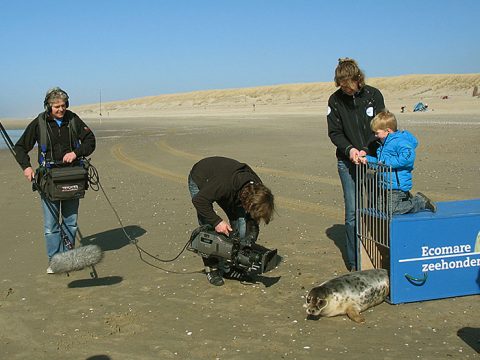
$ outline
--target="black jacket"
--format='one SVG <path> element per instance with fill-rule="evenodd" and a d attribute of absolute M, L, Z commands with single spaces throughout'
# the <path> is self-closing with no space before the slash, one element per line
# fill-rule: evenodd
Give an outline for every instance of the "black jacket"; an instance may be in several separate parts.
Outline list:
<path fill-rule="evenodd" d="M 328 102 L 327 120 L 328 126 L 328 134 L 332 142 L 336 147 L 336 155 L 339 160 L 349 160 L 349 151 L 353 147 L 359 150 L 364 150 L 371 155 L 375 154 L 377 145 L 375 137 L 370 127 L 370 123 L 374 116 L 378 113 L 385 110 L 384 98 L 379 90 L 366 84 L 358 93 L 353 96 L 347 95 L 340 89 L 331 95 Z"/>
<path fill-rule="evenodd" d="M 46 112 L 41 113 L 29 124 L 20 138 L 15 145 L 16 159 L 24 171 L 27 167 L 32 167 L 28 153 L 32 150 L 36 143 L 40 143 L 40 134 L 39 119 L 47 119 L 47 140 L 47 156 L 49 160 L 61 162 L 65 154 L 73 150 L 78 157 L 90 155 L 95 149 L 96 143 L 95 136 L 85 123 L 73 112 L 67 110 L 65 114 L 60 127 L 57 124 L 55 120 L 50 118 Z M 71 139 L 69 127 L 75 117 L 76 126 L 80 145 L 77 149 L 74 144 L 75 139 Z M 38 153 L 38 158 L 40 162 L 40 147 Z"/>
<path fill-rule="evenodd" d="M 194 165 L 190 173 L 191 178 L 197 185 L 200 191 L 193 197 L 192 201 L 199 215 L 209 224 L 215 227 L 222 219 L 217 215 L 213 209 L 213 203 L 216 202 L 225 212 L 229 219 L 236 219 L 244 215 L 239 211 L 243 209 L 239 197 L 239 193 L 243 186 L 250 182 L 257 183 L 261 183 L 260 179 L 257 175 L 247 164 L 239 162 L 233 159 L 222 157 L 210 157 L 201 160 Z"/>

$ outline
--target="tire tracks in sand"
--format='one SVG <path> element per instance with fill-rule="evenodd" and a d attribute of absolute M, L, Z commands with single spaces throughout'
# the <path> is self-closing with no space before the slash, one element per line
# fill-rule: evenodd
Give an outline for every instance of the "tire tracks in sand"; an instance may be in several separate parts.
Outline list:
<path fill-rule="evenodd" d="M 343 219 L 343 208 L 331 206 L 275 195 L 276 203 L 279 207 L 303 213 L 315 215 L 321 215 L 336 220 Z M 110 149 L 115 158 L 126 165 L 146 173 L 184 185 L 187 179 L 186 175 L 181 175 L 165 169 L 142 162 L 126 154 L 123 150 L 121 144 L 117 144 Z M 318 183 L 335 187 L 340 191 L 340 180 L 294 172 L 262 167 L 253 167 L 257 173 L 284 178 L 302 181 Z M 198 155 L 174 148 L 164 140 L 155 144 L 160 150 L 173 156 L 190 160 L 197 161 L 204 157 Z M 432 192 L 431 195 L 440 200 L 455 200 L 455 197 Z"/>
<path fill-rule="evenodd" d="M 185 186 L 187 177 L 163 168 L 151 165 L 129 156 L 123 149 L 123 144 L 116 144 L 111 148 L 111 152 L 114 157 L 123 164 L 154 176 L 166 179 Z M 335 207 L 322 205 L 317 203 L 275 195 L 276 204 L 281 208 L 314 215 L 319 215 L 338 220 L 343 218 L 343 210 Z M 275 176 L 298 180 L 324 183 L 329 185 L 340 186 L 339 181 L 334 180 L 317 176 L 266 168 L 255 168 L 256 172 Z M 173 156 L 197 161 L 203 157 L 190 153 L 176 149 L 168 145 L 164 140 L 156 144 L 159 149 Z"/>

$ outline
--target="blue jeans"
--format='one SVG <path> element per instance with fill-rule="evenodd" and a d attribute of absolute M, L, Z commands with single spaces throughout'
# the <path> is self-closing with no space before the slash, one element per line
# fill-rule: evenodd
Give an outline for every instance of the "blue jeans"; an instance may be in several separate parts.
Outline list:
<path fill-rule="evenodd" d="M 44 218 L 44 232 L 46 243 L 46 248 L 49 261 L 57 253 L 66 251 L 68 248 L 62 238 L 59 224 L 61 224 L 63 232 L 64 232 L 73 246 L 75 245 L 75 238 L 77 230 L 77 223 L 79 203 L 79 199 L 56 201 L 50 201 L 42 196 L 41 200 Z"/>
<path fill-rule="evenodd" d="M 356 216 L 355 211 L 356 165 L 349 161 L 343 160 L 338 160 L 337 165 L 338 171 L 342 186 L 344 198 L 345 210 L 345 227 L 346 237 L 345 246 L 348 269 L 357 268 L 357 246 L 358 240 L 356 234 L 355 220 Z"/>

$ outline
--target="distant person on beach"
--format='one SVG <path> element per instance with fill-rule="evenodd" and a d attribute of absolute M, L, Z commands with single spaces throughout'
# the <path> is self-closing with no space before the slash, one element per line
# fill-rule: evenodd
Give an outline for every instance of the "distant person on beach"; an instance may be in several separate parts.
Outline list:
<path fill-rule="evenodd" d="M 192 167 L 188 179 L 188 184 L 193 204 L 196 208 L 198 221 L 200 225 L 210 224 L 216 232 L 228 235 L 235 231 L 240 238 L 251 235 L 256 239 L 259 232 L 259 224 L 262 220 L 266 225 L 272 220 L 274 209 L 274 197 L 269 188 L 264 185 L 259 177 L 248 165 L 229 158 L 221 157 L 209 157 L 201 160 Z M 242 280 L 246 274 L 242 274 L 239 270 L 226 267 L 226 264 L 219 263 L 218 259 L 213 257 L 203 257 L 207 279 L 212 285 L 219 286 L 224 284 L 223 278 Z M 229 222 L 221 218 L 215 211 L 213 207 L 215 201 L 228 217 Z"/>
<path fill-rule="evenodd" d="M 415 213 L 424 210 L 436 212 L 436 205 L 426 196 L 419 192 L 414 196 L 409 192 L 412 188 L 412 175 L 418 142 L 414 135 L 406 130 L 398 130 L 397 121 L 394 115 L 387 110 L 376 115 L 371 123 L 371 128 L 381 143 L 376 152 L 375 156 L 366 155 L 359 160 L 364 164 L 368 163 L 375 164 L 382 164 L 392 168 L 391 178 L 387 181 L 392 184 L 392 192 L 387 192 L 387 196 L 391 196 L 392 210 L 392 214 L 398 214 Z"/>
<path fill-rule="evenodd" d="M 371 86 L 365 84 L 365 76 L 355 60 L 347 58 L 340 59 L 335 70 L 335 85 L 340 88 L 329 97 L 327 113 L 328 134 L 332 142 L 336 146 L 337 168 L 342 185 L 345 207 L 345 222 L 347 267 L 351 271 L 355 271 L 357 267 L 356 251 L 357 245 L 355 226 L 355 194 L 356 166 L 359 162 L 359 158 L 368 154 L 374 154 L 377 146 L 374 134 L 370 128 L 370 123 L 374 116 L 385 108 L 383 96 L 379 90 Z"/>
<path fill-rule="evenodd" d="M 63 166 L 76 166 L 80 157 L 90 155 L 95 149 L 96 143 L 95 136 L 87 125 L 74 113 L 68 110 L 69 102 L 68 94 L 62 89 L 56 87 L 47 91 L 44 101 L 44 112 L 40 113 L 27 127 L 14 147 L 17 161 L 20 165 L 27 180 L 31 182 L 39 175 L 40 169 L 44 169 L 52 163 L 59 164 Z M 48 261 L 57 253 L 68 250 L 61 237 L 60 224 L 68 237 L 72 245 L 74 245 L 77 228 L 77 222 L 79 203 L 79 199 L 60 200 L 52 201 L 42 191 L 41 200 L 44 218 L 44 232 Z M 38 145 L 38 161 L 40 166 L 37 173 L 33 169 L 28 153 L 32 150 L 36 143 L 41 144 L 41 128 L 46 130 L 46 148 L 41 150 L 42 146 Z M 48 274 L 54 273 L 49 266 L 46 270 Z"/>

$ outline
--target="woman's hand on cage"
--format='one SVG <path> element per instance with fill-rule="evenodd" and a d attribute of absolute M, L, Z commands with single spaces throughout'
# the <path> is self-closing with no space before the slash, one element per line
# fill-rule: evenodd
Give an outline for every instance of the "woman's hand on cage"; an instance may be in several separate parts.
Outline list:
<path fill-rule="evenodd" d="M 366 165 L 368 161 L 366 155 L 362 155 L 364 156 L 359 156 L 358 160 L 360 161 L 358 162 L 364 165 Z"/>

